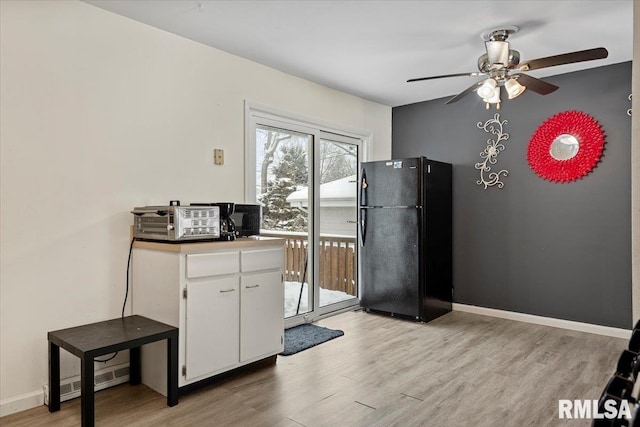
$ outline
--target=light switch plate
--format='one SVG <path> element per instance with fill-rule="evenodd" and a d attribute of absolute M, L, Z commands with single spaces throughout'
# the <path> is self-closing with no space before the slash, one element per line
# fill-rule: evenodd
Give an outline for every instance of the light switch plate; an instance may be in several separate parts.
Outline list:
<path fill-rule="evenodd" d="M 224 163 L 224 150 L 220 149 L 214 149 L 214 164 L 219 165 L 223 165 Z"/>

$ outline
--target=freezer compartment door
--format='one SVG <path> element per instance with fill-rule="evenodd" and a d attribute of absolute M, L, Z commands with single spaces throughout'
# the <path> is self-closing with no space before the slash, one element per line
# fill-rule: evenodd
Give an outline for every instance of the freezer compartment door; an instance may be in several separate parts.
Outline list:
<path fill-rule="evenodd" d="M 415 317 L 420 317 L 420 267 L 419 262 L 420 250 L 420 221 L 422 210 L 414 208 L 409 209 L 393 208 L 370 208 L 360 210 L 366 219 L 366 238 L 360 241 L 361 283 L 361 304 L 364 308 Z"/>
<path fill-rule="evenodd" d="M 419 158 L 410 158 L 385 161 L 368 162 L 362 163 L 361 180 L 361 189 L 360 204 L 368 206 L 422 206 L 422 172 L 423 159 Z"/>

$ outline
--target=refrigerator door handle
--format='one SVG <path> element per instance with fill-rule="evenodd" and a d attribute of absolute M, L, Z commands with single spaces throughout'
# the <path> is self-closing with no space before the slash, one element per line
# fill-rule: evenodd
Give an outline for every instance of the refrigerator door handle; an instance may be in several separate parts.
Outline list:
<path fill-rule="evenodd" d="M 366 219 L 367 211 L 365 208 L 361 208 L 360 217 L 360 227 L 361 241 L 363 247 L 365 245 L 366 237 Z"/>
<path fill-rule="evenodd" d="M 367 192 L 366 190 L 368 186 L 366 178 L 366 173 L 364 169 L 363 168 L 361 172 L 360 193 L 360 204 L 363 205 L 367 205 Z"/>

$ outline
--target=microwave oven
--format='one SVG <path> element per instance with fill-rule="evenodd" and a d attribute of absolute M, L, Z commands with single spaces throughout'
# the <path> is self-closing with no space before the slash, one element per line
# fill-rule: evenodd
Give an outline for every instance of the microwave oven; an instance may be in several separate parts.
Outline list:
<path fill-rule="evenodd" d="M 236 236 L 241 237 L 260 235 L 261 221 L 261 205 L 253 204 L 235 204 L 234 212 L 231 217 L 235 224 L 236 230 Z"/>

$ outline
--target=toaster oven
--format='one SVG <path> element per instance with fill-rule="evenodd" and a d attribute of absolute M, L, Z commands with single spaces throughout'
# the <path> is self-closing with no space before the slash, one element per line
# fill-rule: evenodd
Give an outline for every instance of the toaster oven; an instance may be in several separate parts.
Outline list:
<path fill-rule="evenodd" d="M 180 206 L 172 203 L 168 206 L 155 206 L 135 207 L 132 211 L 134 218 L 134 237 L 143 240 L 174 241 L 212 240 L 220 237 L 220 212 L 218 206 Z"/>

